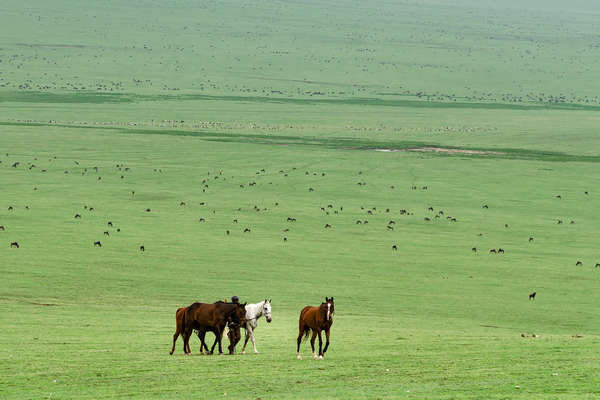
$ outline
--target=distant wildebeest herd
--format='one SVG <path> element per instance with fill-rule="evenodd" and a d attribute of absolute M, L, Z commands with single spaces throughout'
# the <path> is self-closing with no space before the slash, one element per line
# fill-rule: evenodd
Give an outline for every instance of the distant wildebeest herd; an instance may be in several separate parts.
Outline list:
<path fill-rule="evenodd" d="M 228 328 L 229 354 L 234 354 L 236 345 L 241 340 L 241 328 L 245 329 L 245 338 L 241 354 L 245 354 L 246 345 L 251 338 L 254 353 L 258 354 L 254 333 L 258 325 L 258 319 L 264 315 L 268 323 L 272 322 L 271 307 L 271 300 L 266 299 L 255 304 L 240 303 L 238 296 L 233 296 L 231 302 L 223 301 L 218 301 L 214 303 L 200 303 L 196 302 L 187 307 L 178 308 L 176 312 L 176 330 L 173 336 L 173 344 L 169 354 L 174 354 L 177 339 L 181 334 L 183 341 L 183 350 L 186 355 L 192 354 L 189 344 L 190 337 L 195 330 L 200 341 L 200 354 L 213 354 L 216 345 L 218 345 L 219 354 L 223 354 L 222 347 L 222 338 L 226 328 Z M 330 330 L 333 323 L 334 307 L 334 298 L 327 297 L 319 306 L 306 306 L 301 310 L 299 320 L 299 333 L 297 339 L 297 358 L 301 360 L 300 349 L 300 343 L 312 333 L 310 342 L 314 359 L 323 359 L 330 343 Z M 207 332 L 214 332 L 215 340 L 209 351 L 204 338 Z M 317 335 L 319 339 L 319 352 L 315 352 L 315 342 Z M 322 346 L 322 331 L 325 331 L 326 340 L 325 347 Z"/>

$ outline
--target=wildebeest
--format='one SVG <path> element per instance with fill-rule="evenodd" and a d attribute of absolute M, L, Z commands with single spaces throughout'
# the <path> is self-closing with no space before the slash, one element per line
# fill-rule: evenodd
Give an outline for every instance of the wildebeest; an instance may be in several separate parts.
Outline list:
<path fill-rule="evenodd" d="M 102 247 L 101 242 L 99 241 L 95 241 L 94 243 L 94 247 Z"/>
<path fill-rule="evenodd" d="M 19 246 L 18 242 L 11 242 L 10 247 L 12 248 L 14 247 L 19 248 Z"/>
<path fill-rule="evenodd" d="M 319 306 L 306 306 L 301 311 L 299 321 L 299 334 L 297 340 L 297 358 L 301 361 L 300 347 L 303 337 L 306 339 L 312 330 L 311 345 L 314 359 L 323 359 L 324 355 L 328 348 L 330 341 L 330 329 L 333 323 L 334 307 L 334 301 L 333 297 L 329 298 L 326 297 L 326 301 Z M 326 334 L 326 343 L 324 349 L 322 349 L 322 341 L 321 332 L 324 330 Z M 319 337 L 319 355 L 315 351 L 314 342 L 317 336 Z"/>
<path fill-rule="evenodd" d="M 534 293 L 529 294 L 529 300 L 535 300 L 536 292 L 532 292 Z"/>

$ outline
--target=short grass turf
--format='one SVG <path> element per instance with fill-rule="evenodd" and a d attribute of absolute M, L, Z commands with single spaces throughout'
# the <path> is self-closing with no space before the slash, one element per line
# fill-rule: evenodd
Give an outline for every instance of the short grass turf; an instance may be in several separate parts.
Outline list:
<path fill-rule="evenodd" d="M 599 182 L 598 4 L 591 0 L 559 1 L 356 2 L 191 1 L 82 4 L 68 0 L 24 3 L 8 0 L 0 10 L 0 180 L 0 349 L 0 398 L 257 398 L 598 399 L 598 284 L 597 215 Z M 184 357 L 180 339 L 175 354 L 170 356 L 176 309 L 196 301 L 215 301 L 236 294 L 245 302 L 273 298 L 273 323 L 261 321 L 256 333 L 259 354 L 198 356 L 199 340 L 191 338 L 193 356 Z M 296 360 L 297 317 L 302 307 L 322 301 L 332 295 L 337 306 L 330 347 L 324 361 L 312 361 L 308 343 L 302 344 L 303 361 Z M 451 153 L 413 151 L 424 147 L 447 148 Z"/>
<path fill-rule="evenodd" d="M 595 249 L 596 163 L 488 159 L 311 147 L 217 142 L 186 136 L 125 134 L 87 129 L 4 127 L 2 155 L 2 259 L 3 393 L 8 397 L 170 397 L 179 396 L 259 398 L 332 397 L 499 398 L 595 398 L 598 342 L 594 294 L 600 257 Z M 169 356 L 176 309 L 197 300 L 214 301 L 236 294 L 245 302 L 273 298 L 273 322 L 267 326 L 263 319 L 256 333 L 260 355 L 184 357 L 180 340 L 175 355 Z M 318 304 L 326 296 L 335 296 L 336 312 L 329 351 L 323 362 L 312 361 L 307 343 L 302 345 L 303 361 L 294 359 L 298 314 L 303 305 Z M 504 248 L 505 254 L 488 254 L 491 248 Z M 192 338 L 192 348 L 197 354 L 198 340 Z M 534 302 L 527 299 L 532 291 L 538 292 Z M 21 248 L 8 248 L 16 240 Z"/>

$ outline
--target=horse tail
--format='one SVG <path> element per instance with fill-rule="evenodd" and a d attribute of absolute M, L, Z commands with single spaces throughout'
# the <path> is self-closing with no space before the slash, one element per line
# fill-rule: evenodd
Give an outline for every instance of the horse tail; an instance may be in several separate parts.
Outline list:
<path fill-rule="evenodd" d="M 303 337 L 302 342 L 305 342 L 308 338 L 310 334 L 310 328 L 308 326 L 304 326 Z"/>
<path fill-rule="evenodd" d="M 187 312 L 187 310 L 184 310 L 181 320 L 181 335 L 184 339 L 185 341 L 185 323 Z"/>

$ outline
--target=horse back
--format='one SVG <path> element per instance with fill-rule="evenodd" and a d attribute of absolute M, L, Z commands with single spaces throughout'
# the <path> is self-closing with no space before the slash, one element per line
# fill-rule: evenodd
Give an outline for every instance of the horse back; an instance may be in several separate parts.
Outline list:
<path fill-rule="evenodd" d="M 300 323 L 310 326 L 311 328 L 317 325 L 317 323 L 319 312 L 319 307 L 311 306 L 306 306 L 301 310 L 300 317 Z"/>

